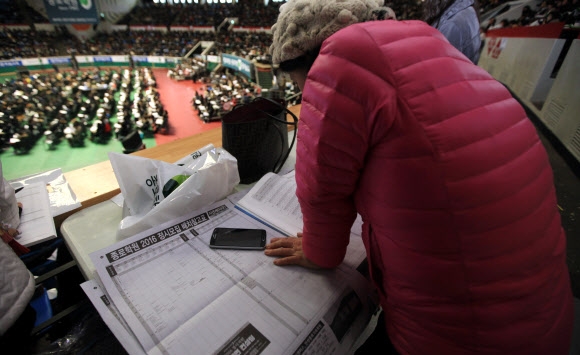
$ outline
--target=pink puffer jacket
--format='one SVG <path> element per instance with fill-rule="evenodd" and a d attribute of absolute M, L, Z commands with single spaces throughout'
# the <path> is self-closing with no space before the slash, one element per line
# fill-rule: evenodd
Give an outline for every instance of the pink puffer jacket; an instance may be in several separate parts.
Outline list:
<path fill-rule="evenodd" d="M 317 264 L 333 268 L 342 261 L 349 238 L 349 230 L 358 210 L 364 219 L 363 235 L 373 280 L 379 291 L 391 340 L 401 354 L 567 354 L 571 338 L 573 309 L 568 270 L 565 262 L 566 242 L 558 213 L 552 174 L 546 152 L 524 110 L 503 86 L 452 47 L 439 32 L 420 22 L 378 21 L 350 26 L 338 32 L 326 40 L 305 84 L 298 137 L 296 175 L 299 199 L 304 217 L 304 249 L 306 256 Z"/>

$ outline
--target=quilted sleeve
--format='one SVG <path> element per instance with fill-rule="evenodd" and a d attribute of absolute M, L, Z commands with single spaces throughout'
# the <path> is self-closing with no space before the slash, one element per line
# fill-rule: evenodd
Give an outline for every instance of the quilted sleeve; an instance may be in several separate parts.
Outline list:
<path fill-rule="evenodd" d="M 0 274 L 0 336 L 4 334 L 16 321 L 20 316 L 32 298 L 35 288 L 35 282 L 33 277 L 24 264 L 4 241 L 0 239 L 0 270 L 3 270 Z"/>
<path fill-rule="evenodd" d="M 379 129 L 374 120 L 385 112 L 377 113 L 386 100 L 385 96 L 394 95 L 394 90 L 378 75 L 384 66 L 380 54 L 369 62 L 368 50 L 357 51 L 356 45 L 368 48 L 377 46 L 358 37 L 354 42 L 346 38 L 338 38 L 339 45 L 327 41 L 309 74 L 304 88 L 298 135 L 296 172 L 297 194 L 303 214 L 303 248 L 306 256 L 317 265 L 324 267 L 335 267 L 343 261 L 349 241 L 350 230 L 356 215 L 354 196 L 366 156 Z M 372 67 L 373 63 L 377 65 L 376 72 Z"/>

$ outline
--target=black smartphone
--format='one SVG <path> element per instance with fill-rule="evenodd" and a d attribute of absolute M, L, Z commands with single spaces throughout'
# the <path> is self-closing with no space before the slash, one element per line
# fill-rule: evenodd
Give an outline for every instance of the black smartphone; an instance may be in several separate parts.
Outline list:
<path fill-rule="evenodd" d="M 210 247 L 213 248 L 236 249 L 241 249 L 260 250 L 265 248 L 266 242 L 266 231 L 262 229 L 225 228 L 215 228 L 210 239 Z"/>

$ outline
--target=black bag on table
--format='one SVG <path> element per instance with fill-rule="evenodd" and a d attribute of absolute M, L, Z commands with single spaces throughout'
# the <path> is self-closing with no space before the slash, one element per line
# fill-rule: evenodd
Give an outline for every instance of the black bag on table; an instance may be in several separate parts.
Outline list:
<path fill-rule="evenodd" d="M 250 184 L 258 180 L 265 174 L 269 172 L 278 173 L 288 157 L 296 139 L 297 126 L 298 118 L 286 108 L 284 102 L 279 102 L 263 97 L 258 97 L 249 103 L 237 105 L 229 112 L 222 117 L 222 147 L 237 159 L 241 184 Z M 294 126 L 294 134 L 291 144 L 288 143 L 288 125 Z M 287 112 L 292 116 L 294 122 L 286 121 Z"/>

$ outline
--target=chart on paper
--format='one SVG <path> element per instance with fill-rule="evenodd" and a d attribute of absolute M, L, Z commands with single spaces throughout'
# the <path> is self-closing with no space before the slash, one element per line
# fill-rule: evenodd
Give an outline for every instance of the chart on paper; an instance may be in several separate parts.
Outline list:
<path fill-rule="evenodd" d="M 261 251 L 214 249 L 208 248 L 213 228 L 262 228 L 267 230 L 267 238 L 278 237 L 278 233 L 238 210 L 229 201 L 220 201 L 205 209 L 168 222 L 92 254 L 91 258 L 108 295 L 145 351 L 151 354 L 185 354 L 194 347 L 203 353 L 213 353 L 219 350 L 225 353 L 237 344 L 253 343 L 251 349 L 263 349 L 265 354 L 281 354 L 295 344 L 333 302 L 346 286 L 346 279 L 352 280 L 352 276 L 347 276 L 365 256 L 361 238 L 352 239 L 344 266 L 334 270 L 312 272 L 298 267 L 281 268 L 274 265 L 273 260 Z"/>

